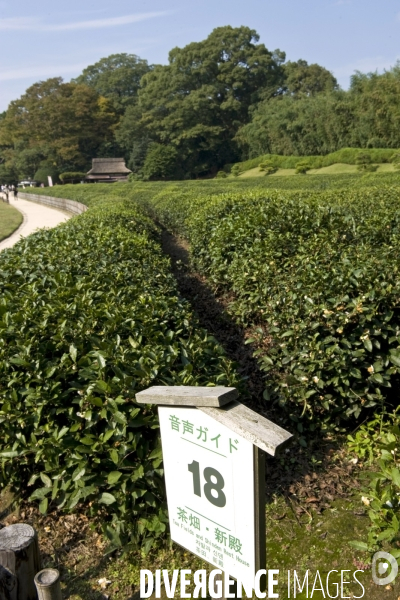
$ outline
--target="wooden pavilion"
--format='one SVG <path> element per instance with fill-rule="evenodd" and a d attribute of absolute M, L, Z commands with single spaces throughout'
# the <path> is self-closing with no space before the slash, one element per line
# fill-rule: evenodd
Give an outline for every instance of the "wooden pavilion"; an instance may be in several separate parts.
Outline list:
<path fill-rule="evenodd" d="M 94 158 L 92 161 L 92 169 L 87 174 L 85 180 L 89 182 L 109 182 L 126 181 L 131 171 L 125 166 L 125 162 L 123 158 Z"/>

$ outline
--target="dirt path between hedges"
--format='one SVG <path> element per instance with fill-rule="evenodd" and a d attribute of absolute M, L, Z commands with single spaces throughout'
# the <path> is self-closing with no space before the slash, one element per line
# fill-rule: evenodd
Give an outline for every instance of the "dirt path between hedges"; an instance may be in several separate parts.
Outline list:
<path fill-rule="evenodd" d="M 254 346 L 245 342 L 253 335 L 253 331 L 237 325 L 228 313 L 229 305 L 233 298 L 228 295 L 217 296 L 205 278 L 190 267 L 189 245 L 185 240 L 162 229 L 161 240 L 163 250 L 171 259 L 172 271 L 177 281 L 180 294 L 190 303 L 202 326 L 222 345 L 230 359 L 234 361 L 241 376 L 246 378 L 249 397 L 241 400 L 254 410 L 265 417 L 287 428 L 276 408 L 267 404 L 263 399 L 266 380 L 253 355 Z M 310 448 L 304 449 L 296 443 L 286 452 L 283 466 L 276 458 L 267 457 L 266 490 L 269 501 L 275 494 L 283 494 L 300 514 L 312 508 L 318 512 L 329 506 L 333 500 L 348 497 L 359 485 L 354 476 L 358 468 L 346 460 L 338 442 L 329 437 L 323 440 L 320 434 L 316 440 L 309 440 Z"/>

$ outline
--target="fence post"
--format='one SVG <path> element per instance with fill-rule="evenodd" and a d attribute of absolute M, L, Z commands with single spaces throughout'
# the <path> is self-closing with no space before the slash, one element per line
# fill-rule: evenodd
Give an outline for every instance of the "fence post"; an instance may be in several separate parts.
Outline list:
<path fill-rule="evenodd" d="M 12 581 L 9 575 L 15 576 L 17 593 L 18 600 L 37 600 L 36 588 L 34 582 L 35 574 L 41 569 L 41 562 L 37 535 L 34 529 L 28 524 L 12 524 L 0 530 L 0 562 L 3 569 L 0 572 L 0 582 L 4 581 L 7 585 L 12 585 L 8 582 Z M 8 596 L 4 595 L 4 600 L 8 600 Z M 9 598 L 13 600 L 12 594 Z M 0 600 L 3 600 L 1 595 Z"/>
<path fill-rule="evenodd" d="M 60 575 L 57 569 L 44 569 L 37 574 L 34 579 L 38 594 L 38 600 L 62 600 L 60 581 Z"/>

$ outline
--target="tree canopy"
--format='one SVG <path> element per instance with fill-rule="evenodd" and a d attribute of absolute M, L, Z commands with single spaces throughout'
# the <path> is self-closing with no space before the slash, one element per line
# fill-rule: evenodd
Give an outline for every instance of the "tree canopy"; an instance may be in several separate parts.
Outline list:
<path fill-rule="evenodd" d="M 267 153 L 291 155 L 321 155 L 347 147 L 368 148 L 398 148 L 400 144 L 400 66 L 398 65 L 381 75 L 375 73 L 365 74 L 357 73 L 353 76 L 350 90 L 346 92 L 340 90 L 326 77 L 328 83 L 325 90 L 303 93 L 293 92 L 260 102 L 253 110 L 251 121 L 243 126 L 236 135 L 236 140 L 247 158 Z"/>
<path fill-rule="evenodd" d="M 53 78 L 32 85 L 20 99 L 11 102 L 5 116 L 0 122 L 0 145 L 3 149 L 2 154 L 6 165 L 17 170 L 20 176 L 31 177 L 43 161 L 52 164 L 60 170 L 84 169 L 88 167 L 91 159 L 112 136 L 112 125 L 117 122 L 117 117 L 109 100 L 102 97 L 94 90 L 86 85 L 73 83 L 64 83 L 62 78 Z"/>
<path fill-rule="evenodd" d="M 138 106 L 140 117 L 136 109 L 128 109 L 117 134 L 118 140 L 147 137 L 156 143 L 170 145 L 176 148 L 184 170 L 192 175 L 209 172 L 236 158 L 238 154 L 233 137 L 240 126 L 247 121 L 249 107 L 259 99 L 261 90 L 268 88 L 275 89 L 280 85 L 283 75 L 282 64 L 285 57 L 281 51 L 270 52 L 263 44 L 258 44 L 259 37 L 255 31 L 247 27 L 233 28 L 229 26 L 215 29 L 205 41 L 192 43 L 182 48 L 175 47 L 169 54 L 169 64 L 165 66 L 158 65 L 143 77 L 138 96 Z M 133 113 L 137 119 L 131 119 Z"/>
<path fill-rule="evenodd" d="M 148 65 L 148 62 L 134 54 L 119 53 L 121 54 L 113 54 L 85 68 L 80 76 L 74 80 L 75 83 L 84 84 L 95 89 L 98 94 L 112 101 L 115 109 L 122 112 L 130 105 L 135 103 L 136 101 L 141 79 L 152 67 Z"/>
<path fill-rule="evenodd" d="M 375 147 L 400 148 L 400 63 L 384 73 L 354 73 L 349 91 L 341 91 L 334 76 L 325 67 L 302 60 L 285 62 L 285 52 L 268 49 L 260 40 L 256 31 L 247 26 L 215 28 L 205 40 L 171 49 L 167 65 L 153 65 L 134 54 L 112 54 L 87 67 L 75 80 L 66 83 L 59 77 L 35 83 L 0 116 L 0 179 L 2 183 L 33 175 L 42 169 L 57 172 L 84 172 L 89 168 L 92 158 L 124 156 L 128 166 L 137 178 L 160 179 L 207 177 L 214 175 L 226 164 L 268 153 L 288 155 L 321 155 L 347 147 L 360 148 Z"/>
<path fill-rule="evenodd" d="M 284 66 L 284 85 L 283 92 L 293 96 L 312 96 L 318 93 L 324 92 L 328 93 L 338 89 L 338 83 L 334 76 L 325 68 L 317 64 L 308 65 L 307 61 L 301 59 L 296 62 L 287 62 Z"/>

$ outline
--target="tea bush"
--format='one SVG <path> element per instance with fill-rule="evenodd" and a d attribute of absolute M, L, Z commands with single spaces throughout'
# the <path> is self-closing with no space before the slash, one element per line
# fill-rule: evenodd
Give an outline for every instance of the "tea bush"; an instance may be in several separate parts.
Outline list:
<path fill-rule="evenodd" d="M 371 552 L 377 551 L 384 542 L 392 544 L 398 542 L 400 535 L 400 461 L 399 457 L 400 439 L 399 418 L 396 410 L 391 414 L 383 414 L 364 424 L 360 428 L 354 435 L 347 436 L 349 449 L 355 453 L 362 462 L 374 467 L 373 469 L 364 471 L 368 484 L 362 491 L 361 501 L 367 508 L 371 524 L 366 542 L 355 541 L 350 544 L 359 550 Z M 400 563 L 400 549 L 390 550 Z"/>
<path fill-rule="evenodd" d="M 398 182 L 398 175 L 387 178 L 377 175 L 355 176 L 352 189 L 316 192 L 305 187 L 300 191 L 269 190 L 264 186 L 225 185 L 226 194 L 217 194 L 222 188 L 216 183 L 149 185 L 141 184 L 117 188 L 111 193 L 122 194 L 143 205 L 167 227 L 189 238 L 194 266 L 219 290 L 234 293 L 229 310 L 241 324 L 267 328 L 266 339 L 258 339 L 262 348 L 256 352 L 268 382 L 265 397 L 286 408 L 296 422 L 300 434 L 308 420 L 307 427 L 332 427 L 384 403 L 392 387 L 398 389 L 400 361 L 400 330 L 399 225 L 400 221 L 399 186 L 375 185 L 382 181 Z M 350 179 L 339 177 L 342 182 Z"/>
<path fill-rule="evenodd" d="M 115 545 L 128 541 L 149 547 L 165 530 L 167 521 L 162 480 L 162 464 L 156 412 L 134 403 L 135 392 L 152 385 L 237 385 L 238 380 L 232 366 L 215 340 L 199 327 L 187 304 L 179 298 L 169 264 L 155 238 L 156 228 L 138 207 L 102 197 L 95 208 L 57 228 L 32 235 L 0 255 L 0 484 L 13 486 L 40 503 L 40 510 L 45 513 L 49 505 L 68 510 L 83 504 L 103 520 L 105 530 Z"/>
<path fill-rule="evenodd" d="M 267 325 L 268 335 L 272 337 L 268 351 L 259 351 L 259 361 L 268 376 L 268 389 L 265 396 L 288 408 L 290 413 L 323 425 L 341 422 L 353 416 L 358 417 L 362 410 L 383 403 L 391 386 L 397 386 L 400 363 L 399 278 L 399 188 L 393 187 L 322 193 L 304 192 L 293 193 L 256 191 L 207 197 L 175 188 L 161 190 L 147 201 L 152 210 L 165 225 L 183 234 L 190 240 L 194 264 L 217 288 L 235 293 L 229 309 L 244 325 Z M 299 422 L 300 432 L 305 425 Z"/>

